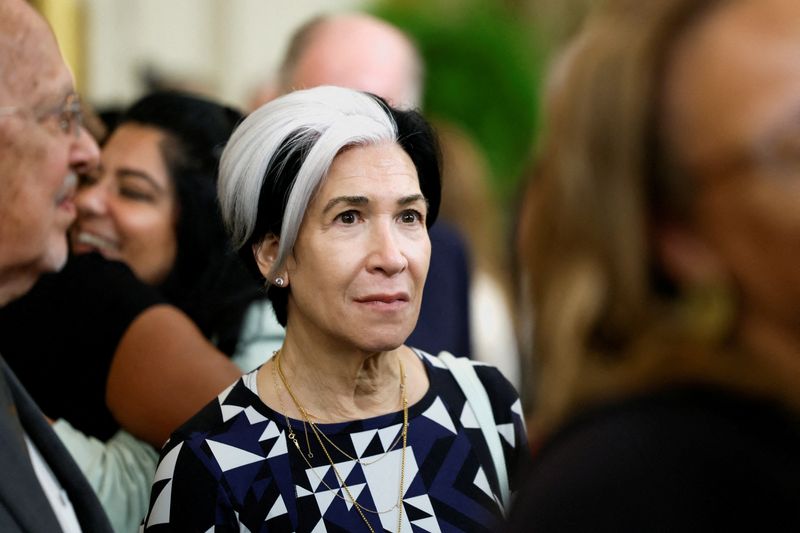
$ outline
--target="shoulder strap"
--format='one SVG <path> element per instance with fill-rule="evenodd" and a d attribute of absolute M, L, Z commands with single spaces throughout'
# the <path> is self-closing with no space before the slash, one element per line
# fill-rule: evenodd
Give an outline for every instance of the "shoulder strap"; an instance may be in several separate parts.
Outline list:
<path fill-rule="evenodd" d="M 460 358 L 453 356 L 450 352 L 442 351 L 438 357 L 449 369 L 462 390 L 475 415 L 491 454 L 498 480 L 503 506 L 507 511 L 510 499 L 507 469 L 501 443 L 492 411 L 490 400 L 486 391 L 479 379 L 470 360 L 466 358 Z"/>

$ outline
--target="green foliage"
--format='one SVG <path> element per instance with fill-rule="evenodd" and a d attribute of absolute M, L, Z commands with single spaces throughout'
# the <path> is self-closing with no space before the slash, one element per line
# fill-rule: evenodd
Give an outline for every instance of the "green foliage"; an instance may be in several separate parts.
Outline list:
<path fill-rule="evenodd" d="M 424 102 L 425 113 L 432 117 L 442 117 L 462 127 L 473 136 L 485 151 L 491 167 L 496 192 L 500 198 L 507 201 L 517 190 L 517 184 L 527 163 L 534 140 L 537 123 L 539 81 L 542 61 L 531 29 L 526 27 L 500 6 L 484 2 L 462 0 L 456 10 L 452 4 L 440 5 L 430 0 L 383 0 L 373 7 L 373 13 L 400 27 L 415 39 L 425 60 L 427 75 Z"/>

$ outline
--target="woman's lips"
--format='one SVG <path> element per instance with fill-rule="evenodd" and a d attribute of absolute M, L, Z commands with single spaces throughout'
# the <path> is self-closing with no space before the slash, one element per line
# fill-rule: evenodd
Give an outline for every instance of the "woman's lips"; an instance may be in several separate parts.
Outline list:
<path fill-rule="evenodd" d="M 395 310 L 406 306 L 409 302 L 409 297 L 407 293 L 403 292 L 399 292 L 395 293 L 386 293 L 372 294 L 356 298 L 355 300 L 358 304 L 365 305 L 378 310 Z"/>

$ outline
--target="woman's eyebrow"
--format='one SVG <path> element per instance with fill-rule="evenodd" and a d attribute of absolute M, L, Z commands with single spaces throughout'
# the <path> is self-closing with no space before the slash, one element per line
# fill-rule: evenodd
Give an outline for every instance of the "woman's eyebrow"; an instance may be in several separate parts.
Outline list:
<path fill-rule="evenodd" d="M 400 198 L 396 203 L 400 206 L 404 206 L 420 201 L 427 204 L 427 200 L 425 198 L 422 194 L 415 194 Z"/>
<path fill-rule="evenodd" d="M 117 170 L 116 175 L 119 178 L 135 178 L 144 180 L 151 184 L 152 187 L 159 191 L 163 191 L 164 187 L 153 178 L 152 176 L 145 172 L 140 170 L 123 167 Z"/>
<path fill-rule="evenodd" d="M 322 212 L 325 213 L 337 205 L 343 203 L 347 205 L 365 205 L 369 203 L 369 199 L 364 196 L 340 196 L 332 199 L 326 204 Z"/>
<path fill-rule="evenodd" d="M 341 204 L 352 205 L 365 205 L 369 203 L 369 199 L 364 196 L 340 196 L 332 199 L 326 204 L 323 210 L 323 214 L 327 212 L 337 205 Z M 422 194 L 413 194 L 398 199 L 397 204 L 400 206 L 404 206 L 412 204 L 419 201 L 426 203 L 428 202 Z"/>

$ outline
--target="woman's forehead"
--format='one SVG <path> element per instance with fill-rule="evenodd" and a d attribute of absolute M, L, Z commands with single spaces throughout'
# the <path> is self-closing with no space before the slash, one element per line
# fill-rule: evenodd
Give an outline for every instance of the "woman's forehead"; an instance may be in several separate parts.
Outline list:
<path fill-rule="evenodd" d="M 420 186 L 416 168 L 411 159 L 398 144 L 379 144 L 354 147 L 340 154 L 335 158 L 320 185 L 318 193 L 323 195 L 342 194 L 349 190 L 349 194 L 356 194 L 360 191 L 376 194 L 381 192 L 419 190 Z"/>
<path fill-rule="evenodd" d="M 735 152 L 751 149 L 762 138 L 771 136 L 774 129 L 780 127 L 786 116 L 796 114 L 800 104 L 800 3 L 793 0 L 743 1 L 723 4 L 678 43 L 665 83 L 666 106 L 665 110 L 667 133 L 674 147 L 687 163 L 702 167 L 713 164 L 716 159 L 736 156 Z"/>

